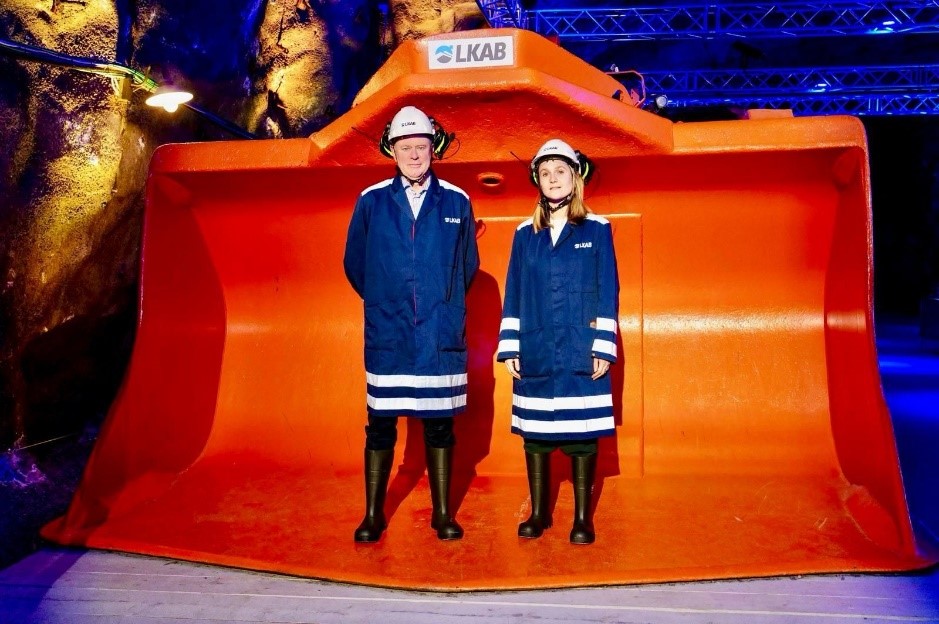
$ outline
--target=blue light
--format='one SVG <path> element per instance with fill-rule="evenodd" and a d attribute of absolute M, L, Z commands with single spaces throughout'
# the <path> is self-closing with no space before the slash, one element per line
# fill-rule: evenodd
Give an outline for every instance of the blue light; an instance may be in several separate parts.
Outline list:
<path fill-rule="evenodd" d="M 907 362 L 903 362 L 884 358 L 881 358 L 879 364 L 882 371 L 889 369 L 896 369 L 909 368 L 913 365 Z"/>

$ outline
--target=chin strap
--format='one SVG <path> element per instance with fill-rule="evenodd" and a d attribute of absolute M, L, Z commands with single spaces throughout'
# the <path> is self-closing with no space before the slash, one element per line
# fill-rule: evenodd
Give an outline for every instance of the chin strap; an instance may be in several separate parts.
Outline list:
<path fill-rule="evenodd" d="M 556 206 L 552 206 L 544 195 L 541 196 L 540 202 L 542 207 L 547 213 L 552 214 L 563 208 L 571 203 L 573 195 L 573 192 L 559 202 Z"/>
<path fill-rule="evenodd" d="M 428 178 L 430 174 L 430 169 L 424 172 L 420 178 L 412 178 L 399 170 L 399 173 L 412 185 L 423 185 Z"/>

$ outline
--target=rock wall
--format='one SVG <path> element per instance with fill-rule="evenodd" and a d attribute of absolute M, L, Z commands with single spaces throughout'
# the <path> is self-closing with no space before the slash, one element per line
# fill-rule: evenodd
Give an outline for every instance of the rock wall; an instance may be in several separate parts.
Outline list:
<path fill-rule="evenodd" d="M 389 5 L 392 19 L 391 38 L 392 45 L 396 45 L 403 41 L 434 34 L 466 30 L 485 27 L 485 19 L 481 13 L 476 2 L 441 0 L 390 0 Z"/>
<path fill-rule="evenodd" d="M 3 411 L 0 415 L 0 442 L 4 447 L 28 433 L 43 435 L 74 427 L 72 404 L 90 389 L 83 378 L 99 363 L 86 360 L 103 355 L 99 349 L 45 353 L 44 349 L 91 318 L 106 319 L 127 305 L 126 285 L 133 280 L 133 266 L 122 272 L 120 264 L 131 259 L 136 247 L 123 230 L 134 218 L 120 203 L 117 191 L 128 102 L 115 95 L 107 79 L 41 64 L 16 62 L 4 57 L 0 91 L 5 94 L 1 116 L 9 121 L 0 125 L 0 142 L 5 145 L 0 208 L 4 280 L 0 297 L 3 330 L 0 366 Z M 91 0 L 83 4 L 56 2 L 38 6 L 23 2 L 0 14 L 4 38 L 77 55 L 111 59 L 117 42 L 117 9 L 108 0 Z"/>

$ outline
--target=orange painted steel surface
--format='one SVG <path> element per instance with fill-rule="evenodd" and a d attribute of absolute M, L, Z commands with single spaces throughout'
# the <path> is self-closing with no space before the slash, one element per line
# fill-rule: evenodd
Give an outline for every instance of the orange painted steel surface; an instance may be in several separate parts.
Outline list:
<path fill-rule="evenodd" d="M 354 109 L 309 139 L 165 146 L 154 156 L 148 184 L 138 333 L 131 365 L 68 514 L 44 529 L 46 537 L 62 542 L 375 585 L 446 590 L 566 586 L 842 571 L 913 569 L 936 561 L 917 546 L 905 501 L 889 415 L 881 392 L 871 322 L 871 223 L 866 143 L 861 124 L 851 117 L 783 118 L 772 114 L 741 121 L 675 124 L 610 97 L 621 85 L 531 32 L 507 30 L 466 33 L 447 38 L 510 36 L 516 56 L 513 66 L 432 71 L 427 62 L 441 38 L 403 45 L 363 90 Z M 458 420 L 454 496 L 467 537 L 458 542 L 439 542 L 429 527 L 430 509 L 420 429 L 404 422 L 386 508 L 391 525 L 378 545 L 355 545 L 351 535 L 364 510 L 362 460 L 365 416 L 361 302 L 343 278 L 342 252 L 355 195 L 394 171 L 374 146 L 389 118 L 405 103 L 423 107 L 459 137 L 437 173 L 470 192 L 475 207 L 482 264 L 468 300 L 469 408 Z M 543 140 L 561 136 L 594 158 L 599 173 L 588 189 L 588 204 L 613 222 L 621 283 L 620 364 L 613 368 L 618 435 L 602 441 L 597 483 L 597 544 L 577 548 L 566 541 L 573 509 L 569 469 L 555 456 L 555 526 L 539 540 L 519 540 L 515 528 L 529 506 L 521 441 L 509 433 L 511 383 L 495 359 L 503 281 L 514 228 L 531 213 L 536 192 L 526 178 L 526 161 Z"/>

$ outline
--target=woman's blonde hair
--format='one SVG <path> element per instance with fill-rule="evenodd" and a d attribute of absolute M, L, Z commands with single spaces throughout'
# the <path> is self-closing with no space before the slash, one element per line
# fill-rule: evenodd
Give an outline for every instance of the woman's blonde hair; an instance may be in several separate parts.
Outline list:
<path fill-rule="evenodd" d="M 591 211 L 584 202 L 584 180 L 575 167 L 571 167 L 573 178 L 573 190 L 571 200 L 568 206 L 568 222 L 580 225 Z M 550 228 L 550 216 L 547 206 L 547 202 L 543 200 L 539 186 L 539 200 L 535 206 L 533 216 L 533 231 L 537 232 L 545 228 Z"/>

